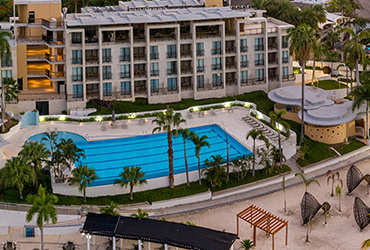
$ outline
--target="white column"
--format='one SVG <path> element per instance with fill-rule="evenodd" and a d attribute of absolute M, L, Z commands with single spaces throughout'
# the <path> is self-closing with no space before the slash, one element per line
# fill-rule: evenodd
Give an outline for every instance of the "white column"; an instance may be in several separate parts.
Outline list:
<path fill-rule="evenodd" d="M 165 246 L 165 250 L 168 250 L 168 245 L 167 244 L 163 245 Z"/>
<path fill-rule="evenodd" d="M 123 241 L 124 240 L 120 239 L 120 249 L 123 249 Z"/>
<path fill-rule="evenodd" d="M 116 239 L 113 235 L 112 242 L 112 246 L 113 250 L 116 250 Z"/>
<path fill-rule="evenodd" d="M 230 247 L 230 250 L 234 250 L 233 245 Z"/>
<path fill-rule="evenodd" d="M 150 242 L 147 242 L 147 250 L 150 250 L 151 248 Z"/>
<path fill-rule="evenodd" d="M 93 242 L 92 243 L 94 247 L 95 245 L 95 235 L 91 236 L 93 237 Z"/>
<path fill-rule="evenodd" d="M 138 241 L 138 250 L 142 250 L 142 246 L 140 238 Z"/>
<path fill-rule="evenodd" d="M 86 235 L 87 241 L 87 250 L 90 250 L 90 240 L 91 236 L 88 234 Z"/>

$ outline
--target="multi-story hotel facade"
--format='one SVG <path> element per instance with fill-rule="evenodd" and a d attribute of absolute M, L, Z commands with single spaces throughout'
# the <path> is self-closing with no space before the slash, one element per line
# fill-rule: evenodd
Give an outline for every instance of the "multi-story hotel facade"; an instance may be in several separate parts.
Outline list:
<path fill-rule="evenodd" d="M 287 29 L 292 26 L 275 19 L 263 17 L 263 12 L 251 9 L 237 9 L 222 6 L 223 2 L 212 1 L 208 2 L 169 0 L 119 2 L 119 6 L 97 7 L 85 7 L 77 14 L 61 14 L 62 8 L 59 0 L 35 0 L 31 1 L 15 0 L 19 16 L 15 26 L 15 37 L 16 51 L 13 62 L 18 82 L 22 90 L 18 103 L 11 108 L 15 113 L 36 108 L 42 113 L 56 114 L 62 111 L 85 107 L 87 101 L 92 99 L 133 101 L 137 98 L 147 98 L 149 103 L 163 103 L 180 101 L 185 98 L 204 99 L 236 95 L 257 90 L 267 91 L 294 83 L 292 64 L 287 36 Z"/>

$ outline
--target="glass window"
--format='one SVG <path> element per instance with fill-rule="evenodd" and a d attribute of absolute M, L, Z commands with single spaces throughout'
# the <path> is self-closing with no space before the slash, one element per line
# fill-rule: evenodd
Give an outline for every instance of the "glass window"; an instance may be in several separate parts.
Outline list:
<path fill-rule="evenodd" d="M 221 58 L 222 57 L 215 57 L 217 58 L 212 58 L 212 70 L 220 70 L 222 69 Z"/>
<path fill-rule="evenodd" d="M 204 59 L 197 59 L 197 72 L 204 72 Z"/>
<path fill-rule="evenodd" d="M 2 79 L 8 78 L 12 78 L 12 70 L 3 70 L 2 69 L 1 74 Z"/>
<path fill-rule="evenodd" d="M 110 79 L 112 78 L 111 67 L 112 66 L 103 66 L 103 79 Z"/>
<path fill-rule="evenodd" d="M 167 78 L 167 88 L 169 91 L 173 91 L 177 90 L 177 78 Z"/>
<path fill-rule="evenodd" d="M 127 81 L 123 81 L 125 82 L 121 82 L 121 95 L 130 95 L 131 93 L 131 82 Z"/>
<path fill-rule="evenodd" d="M 212 74 L 212 82 L 214 86 L 218 86 L 222 85 L 222 74 Z"/>
<path fill-rule="evenodd" d="M 248 65 L 248 60 L 247 55 L 241 55 L 240 58 L 241 67 L 247 67 Z"/>
<path fill-rule="evenodd" d="M 72 81 L 82 81 L 82 67 L 73 67 L 72 70 Z"/>
<path fill-rule="evenodd" d="M 159 74 L 159 63 L 157 62 L 153 63 L 150 63 L 150 75 L 153 76 L 158 76 Z"/>
<path fill-rule="evenodd" d="M 241 81 L 242 83 L 246 83 L 248 80 L 248 71 L 242 71 L 240 72 L 241 76 L 240 74 Z"/>
<path fill-rule="evenodd" d="M 102 58 L 103 62 L 111 62 L 111 50 L 110 48 L 108 49 L 103 49 L 102 52 Z"/>
<path fill-rule="evenodd" d="M 256 69 L 255 71 L 255 75 L 256 81 L 264 81 L 264 69 Z"/>
<path fill-rule="evenodd" d="M 282 63 L 288 63 L 289 61 L 289 56 L 288 51 L 282 51 Z"/>
<path fill-rule="evenodd" d="M 150 59 L 155 60 L 159 58 L 158 47 L 159 46 L 150 46 Z"/>
<path fill-rule="evenodd" d="M 177 56 L 176 49 L 176 45 L 167 45 L 167 58 L 176 58 Z"/>
<path fill-rule="evenodd" d="M 204 43 L 202 42 L 198 42 L 200 43 L 196 43 L 196 55 L 199 56 L 204 56 Z"/>
<path fill-rule="evenodd" d="M 200 88 L 204 88 L 204 75 L 198 75 L 197 78 L 197 87 Z"/>
<path fill-rule="evenodd" d="M 282 48 L 288 48 L 289 45 L 288 40 L 288 36 L 282 36 Z"/>
<path fill-rule="evenodd" d="M 262 53 L 257 53 L 259 54 L 255 54 L 255 65 L 258 66 L 264 65 L 264 54 Z"/>
<path fill-rule="evenodd" d="M 240 39 L 240 52 L 247 52 L 248 50 L 247 43 L 247 39 Z"/>
<path fill-rule="evenodd" d="M 260 38 L 255 38 L 255 51 L 259 51 L 264 50 L 264 38 L 262 37 Z"/>
<path fill-rule="evenodd" d="M 159 79 L 151 79 L 150 82 L 151 92 L 159 92 Z"/>
<path fill-rule="evenodd" d="M 112 96 L 112 83 L 110 82 L 107 82 L 103 83 L 103 96 Z"/>
<path fill-rule="evenodd" d="M 126 65 L 121 65 L 120 68 L 120 78 L 130 78 L 130 65 L 128 64 L 124 64 Z"/>
<path fill-rule="evenodd" d="M 217 55 L 221 54 L 221 41 L 216 41 L 212 42 L 212 55 Z"/>
<path fill-rule="evenodd" d="M 177 62 L 175 61 L 169 61 L 171 62 L 167 62 L 167 73 L 168 75 L 172 75 L 177 74 Z"/>
<path fill-rule="evenodd" d="M 286 77 L 289 75 L 288 71 L 289 73 L 288 68 L 288 66 L 284 66 L 283 68 L 282 66 L 282 71 L 283 77 L 287 78 Z"/>
<path fill-rule="evenodd" d="M 83 96 L 83 85 L 81 84 L 74 84 L 73 87 L 73 98 L 82 98 Z"/>
<path fill-rule="evenodd" d="M 129 62 L 130 60 L 130 48 L 120 48 L 120 61 L 122 61 Z"/>
<path fill-rule="evenodd" d="M 81 64 L 82 62 L 82 50 L 72 50 L 72 64 Z"/>
<path fill-rule="evenodd" d="M 82 33 L 80 32 L 72 32 L 72 44 L 81 44 L 82 42 Z"/>
<path fill-rule="evenodd" d="M 5 52 L 2 59 L 1 64 L 2 67 L 11 67 L 12 65 L 12 59 L 11 54 L 7 55 L 9 54 Z"/>

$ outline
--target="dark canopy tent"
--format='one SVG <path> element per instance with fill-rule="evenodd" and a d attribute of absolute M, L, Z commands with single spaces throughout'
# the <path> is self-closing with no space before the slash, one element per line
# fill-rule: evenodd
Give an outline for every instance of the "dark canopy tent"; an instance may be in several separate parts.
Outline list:
<path fill-rule="evenodd" d="M 149 219 L 139 219 L 131 217 L 106 215 L 102 214 L 88 213 L 83 227 L 82 232 L 87 234 L 127 239 L 147 241 L 161 244 L 165 244 L 186 249 L 207 250 L 229 250 L 237 238 L 238 238 L 236 234 L 228 233 L 200 227 L 165 221 Z"/>
<path fill-rule="evenodd" d="M 361 230 L 363 230 L 370 222 L 370 218 L 369 214 L 370 212 L 370 208 L 358 197 L 356 197 L 355 200 L 353 210 L 354 215 L 356 223 L 357 223 Z"/>
<path fill-rule="evenodd" d="M 329 203 L 327 202 L 322 203 L 324 204 L 320 204 L 315 197 L 311 194 L 307 192 L 305 192 L 301 202 L 301 214 L 303 222 L 304 225 L 308 223 L 318 212 L 321 209 L 328 211 L 331 207 Z"/>
<path fill-rule="evenodd" d="M 355 165 L 352 165 L 348 171 L 347 174 L 347 183 L 348 193 L 350 194 L 354 189 L 358 187 L 363 180 L 365 180 L 366 181 L 368 185 L 368 189 L 367 193 L 369 193 L 370 177 L 370 175 L 368 174 L 364 175 Z"/>

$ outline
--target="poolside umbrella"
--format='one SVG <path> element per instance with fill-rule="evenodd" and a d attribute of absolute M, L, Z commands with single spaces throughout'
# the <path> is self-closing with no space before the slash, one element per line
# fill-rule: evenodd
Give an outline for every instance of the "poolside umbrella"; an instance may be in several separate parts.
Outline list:
<path fill-rule="evenodd" d="M 116 111 L 112 110 L 112 123 L 113 125 L 116 121 L 115 112 Z"/>

